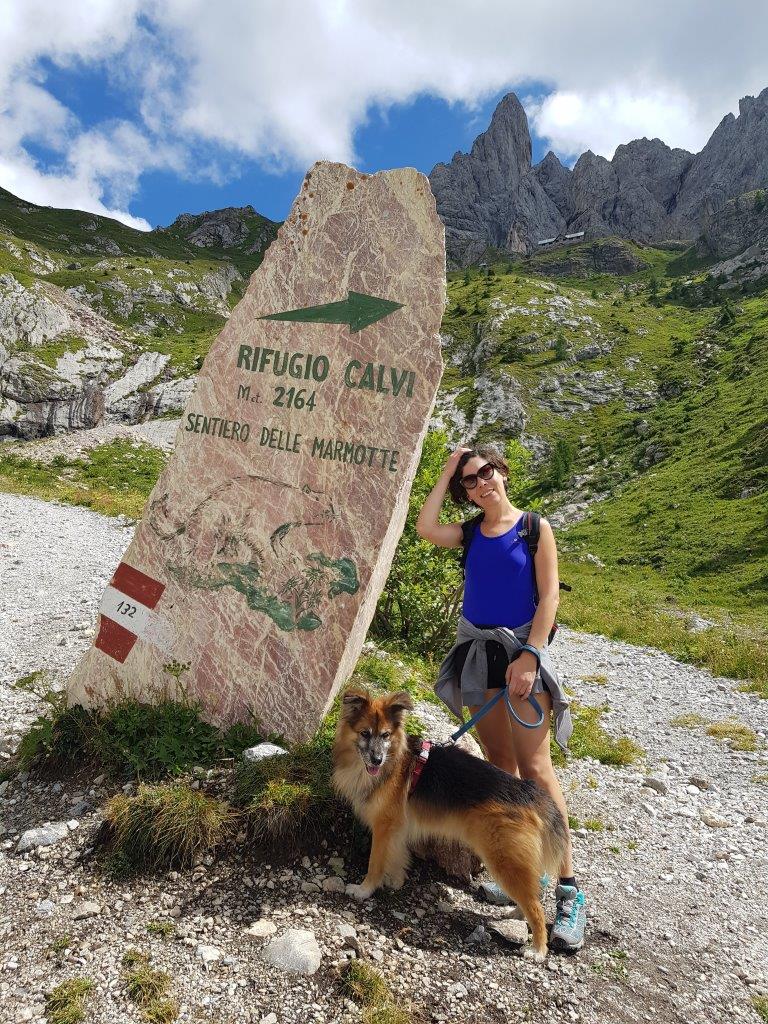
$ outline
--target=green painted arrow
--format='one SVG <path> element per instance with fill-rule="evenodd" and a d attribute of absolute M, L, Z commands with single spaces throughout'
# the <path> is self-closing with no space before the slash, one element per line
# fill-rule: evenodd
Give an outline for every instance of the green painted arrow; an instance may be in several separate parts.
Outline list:
<path fill-rule="evenodd" d="M 257 319 L 303 322 L 330 323 L 341 323 L 348 324 L 352 333 L 356 333 L 402 307 L 402 304 L 382 298 L 349 290 L 347 300 L 266 315 Z"/>

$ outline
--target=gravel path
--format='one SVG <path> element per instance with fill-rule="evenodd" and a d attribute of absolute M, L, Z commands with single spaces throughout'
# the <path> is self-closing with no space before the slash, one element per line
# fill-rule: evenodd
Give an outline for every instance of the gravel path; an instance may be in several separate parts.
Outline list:
<path fill-rule="evenodd" d="M 338 991 L 338 968 L 351 956 L 362 956 L 383 972 L 400 1001 L 412 1004 L 415 1021 L 496 1022 L 508 1021 L 661 1022 L 759 1021 L 752 1000 L 768 993 L 765 910 L 768 702 L 738 691 L 738 683 L 677 662 L 661 652 L 562 629 L 552 650 L 562 677 L 581 703 L 608 706 L 604 719 L 609 732 L 627 735 L 647 751 L 643 765 L 614 769 L 590 760 L 573 761 L 560 773 L 572 815 L 592 827 L 574 829 L 577 872 L 588 899 L 591 927 L 588 946 L 576 957 L 549 956 L 544 966 L 533 965 L 488 930 L 502 912 L 475 902 L 471 887 L 447 885 L 421 866 L 400 894 L 382 894 L 360 908 L 336 891 L 342 878 L 358 882 L 362 866 L 329 840 L 325 856 L 282 865 L 253 864 L 246 852 L 187 872 L 117 883 L 101 876 L 82 854 L 101 819 L 100 805 L 112 791 L 102 779 L 56 783 L 22 776 L 0 785 L 0 1021 L 44 1021 L 45 992 L 75 975 L 95 981 L 85 1022 L 135 1022 L 140 1019 L 120 977 L 122 954 L 131 945 L 149 952 L 154 966 L 169 971 L 185 1022 L 358 1022 L 361 1012 Z M 34 697 L 10 687 L 16 677 L 43 667 L 61 681 L 90 641 L 100 593 L 130 538 L 131 526 L 84 510 L 0 494 L 0 753 L 5 757 L 40 706 Z M 290 974 L 267 963 L 262 952 L 271 939 L 244 931 L 259 920 L 258 932 L 308 929 L 317 941 L 321 967 L 312 975 Z M 674 727 L 670 720 L 690 711 L 715 721 L 736 718 L 758 731 L 758 752 L 736 752 L 698 728 Z M 20 833 L 48 822 L 67 823 L 54 846 L 17 853 Z M 439 708 L 425 706 L 430 732 L 446 726 Z M 174 925 L 169 938 L 147 932 L 147 923 L 160 920 Z M 50 944 L 66 935 L 68 946 L 54 953 Z"/>

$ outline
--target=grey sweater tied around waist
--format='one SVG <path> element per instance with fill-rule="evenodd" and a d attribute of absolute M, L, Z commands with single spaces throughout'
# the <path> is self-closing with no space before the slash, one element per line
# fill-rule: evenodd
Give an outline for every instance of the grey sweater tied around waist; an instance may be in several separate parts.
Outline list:
<path fill-rule="evenodd" d="M 441 665 L 434 690 L 437 695 L 459 718 L 463 720 L 463 705 L 468 704 L 485 704 L 485 692 L 488 688 L 488 669 L 486 645 L 487 640 L 495 640 L 503 646 L 510 660 L 528 639 L 532 621 L 514 629 L 499 626 L 489 629 L 477 628 L 462 615 L 459 620 L 456 641 Z M 541 661 L 539 673 L 542 685 L 551 694 L 554 718 L 554 737 L 561 749 L 565 751 L 573 729 L 568 699 L 553 668 L 548 648 L 544 646 L 541 650 Z M 456 675 L 455 658 L 459 646 L 472 640 L 460 678 Z"/>

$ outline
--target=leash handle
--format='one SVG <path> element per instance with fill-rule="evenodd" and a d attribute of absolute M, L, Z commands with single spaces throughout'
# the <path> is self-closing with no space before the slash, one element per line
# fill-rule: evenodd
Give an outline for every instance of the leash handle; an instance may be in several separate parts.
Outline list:
<path fill-rule="evenodd" d="M 504 687 L 478 710 L 479 711 L 460 727 L 449 739 L 448 743 L 454 743 L 463 735 L 477 724 L 503 696 L 509 711 L 516 722 L 525 728 L 532 729 L 537 728 L 544 722 L 544 713 L 541 706 L 532 694 L 527 699 L 538 715 L 537 721 L 530 723 L 520 718 L 514 709 L 510 700 L 508 690 Z"/>

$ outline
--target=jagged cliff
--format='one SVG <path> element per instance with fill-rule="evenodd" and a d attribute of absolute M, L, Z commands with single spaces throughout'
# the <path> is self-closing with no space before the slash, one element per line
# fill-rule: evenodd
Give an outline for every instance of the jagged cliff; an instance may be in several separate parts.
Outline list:
<path fill-rule="evenodd" d="M 671 148 L 658 139 L 640 139 L 618 147 L 611 161 L 588 151 L 580 156 L 571 171 L 551 151 L 538 165 L 531 164 L 531 140 L 525 111 L 514 93 L 502 98 L 487 130 L 476 139 L 469 154 L 456 153 L 449 164 L 438 163 L 429 176 L 440 214 L 445 223 L 448 254 L 453 265 L 467 265 L 479 259 L 489 248 L 514 253 L 532 252 L 538 240 L 569 232 L 584 231 L 587 239 L 613 235 L 652 244 L 673 239 L 693 241 L 706 231 L 728 200 L 768 185 L 768 87 L 757 96 L 741 99 L 738 118 L 728 113 L 699 154 Z"/>

